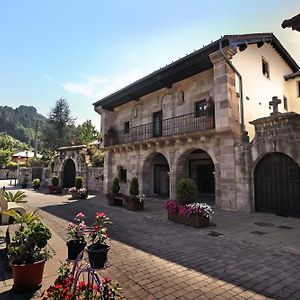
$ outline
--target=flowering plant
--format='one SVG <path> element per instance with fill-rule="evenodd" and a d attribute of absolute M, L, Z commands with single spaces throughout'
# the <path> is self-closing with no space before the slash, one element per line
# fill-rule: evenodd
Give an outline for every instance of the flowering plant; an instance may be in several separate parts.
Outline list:
<path fill-rule="evenodd" d="M 72 240 L 77 241 L 81 243 L 85 243 L 85 232 L 87 228 L 87 227 L 83 219 L 85 218 L 85 215 L 81 212 L 80 212 L 75 216 L 74 221 L 69 223 L 66 229 L 69 241 L 70 240 Z"/>
<path fill-rule="evenodd" d="M 69 194 L 70 194 L 74 197 L 78 196 L 83 199 L 86 199 L 88 195 L 88 190 L 86 188 L 82 188 L 78 189 L 75 187 L 71 187 L 69 190 Z"/>
<path fill-rule="evenodd" d="M 179 203 L 175 200 L 169 200 L 165 203 L 165 207 L 168 213 L 177 213 L 182 216 L 186 218 L 187 218 L 192 215 L 197 214 L 201 214 L 206 217 L 211 218 L 211 215 L 214 213 L 211 206 L 205 203 L 192 203 L 183 205 L 177 204 Z"/>
<path fill-rule="evenodd" d="M 58 276 L 55 281 L 47 290 L 43 292 L 43 296 L 42 300 L 66 300 L 64 299 L 77 300 L 89 299 L 114 300 L 118 292 L 119 288 L 117 283 L 112 282 L 110 278 L 105 277 L 101 280 L 99 285 L 94 285 L 90 282 L 80 281 L 75 285 L 71 270 L 68 264 L 64 263 L 59 269 Z"/>
<path fill-rule="evenodd" d="M 102 212 L 97 212 L 96 215 L 96 220 L 94 224 L 92 226 L 90 230 L 90 234 L 89 234 L 91 245 L 95 248 L 96 248 L 103 244 L 107 244 L 105 242 L 108 237 L 107 229 L 105 225 L 107 224 L 111 224 L 109 217 L 108 217 Z"/>
<path fill-rule="evenodd" d="M 136 196 L 139 201 L 139 202 L 143 202 L 145 198 L 145 195 L 144 194 L 140 194 Z"/>

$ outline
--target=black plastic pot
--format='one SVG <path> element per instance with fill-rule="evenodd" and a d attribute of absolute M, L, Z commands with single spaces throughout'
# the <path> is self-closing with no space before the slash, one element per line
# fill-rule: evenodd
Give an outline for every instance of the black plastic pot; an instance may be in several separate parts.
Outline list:
<path fill-rule="evenodd" d="M 90 264 L 92 268 L 97 269 L 103 268 L 105 263 L 107 259 L 107 255 L 110 248 L 108 245 L 103 244 L 99 246 L 92 245 L 88 246 L 87 250 Z"/>
<path fill-rule="evenodd" d="M 68 260 L 76 260 L 77 258 L 81 259 L 83 254 L 83 253 L 78 257 L 79 255 L 83 250 L 86 245 L 86 241 L 85 243 L 81 243 L 77 241 L 73 240 L 71 240 L 67 242 L 68 252 Z"/>

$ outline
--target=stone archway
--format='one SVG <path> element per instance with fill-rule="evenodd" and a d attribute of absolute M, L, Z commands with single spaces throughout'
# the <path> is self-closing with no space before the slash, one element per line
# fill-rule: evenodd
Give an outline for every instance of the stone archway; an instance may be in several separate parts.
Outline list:
<path fill-rule="evenodd" d="M 292 158 L 285 154 L 280 152 L 274 152 L 264 155 L 258 162 L 254 171 L 254 187 L 255 209 L 257 211 L 273 212 L 279 215 L 287 215 L 300 217 L 300 168 L 296 162 Z"/>
<path fill-rule="evenodd" d="M 206 202 L 210 204 L 215 204 L 216 187 L 215 172 L 215 164 L 210 155 L 205 151 L 201 149 L 191 149 L 186 151 L 178 157 L 175 163 L 175 171 L 176 181 L 180 180 L 180 178 L 185 177 L 193 179 L 196 183 L 201 201 Z"/>
<path fill-rule="evenodd" d="M 170 168 L 169 163 L 167 159 L 163 154 L 158 152 L 154 152 L 147 157 L 144 161 L 142 168 L 142 179 L 143 193 L 147 195 L 155 195 L 160 196 L 169 197 L 170 191 Z"/>
<path fill-rule="evenodd" d="M 67 159 L 64 164 L 63 171 L 63 187 L 65 188 L 69 188 L 74 186 L 75 182 L 76 173 L 76 169 L 74 161 L 71 159 Z"/>

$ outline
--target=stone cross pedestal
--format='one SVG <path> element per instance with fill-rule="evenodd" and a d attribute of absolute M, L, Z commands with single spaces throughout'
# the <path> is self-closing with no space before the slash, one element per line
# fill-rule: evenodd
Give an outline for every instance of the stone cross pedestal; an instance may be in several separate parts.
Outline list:
<path fill-rule="evenodd" d="M 281 102 L 280 98 L 279 100 L 277 96 L 273 96 L 275 97 L 272 97 L 272 101 L 269 102 L 269 105 L 272 106 L 273 110 L 274 111 L 270 114 L 271 116 L 281 114 L 278 111 L 278 106 Z"/>

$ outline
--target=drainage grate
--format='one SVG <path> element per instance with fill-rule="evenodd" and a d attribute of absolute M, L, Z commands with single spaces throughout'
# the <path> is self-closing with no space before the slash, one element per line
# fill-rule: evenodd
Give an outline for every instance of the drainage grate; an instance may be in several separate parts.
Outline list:
<path fill-rule="evenodd" d="M 277 228 L 284 229 L 293 229 L 293 227 L 286 226 L 282 225 L 278 226 L 277 227 Z"/>
<path fill-rule="evenodd" d="M 265 227 L 275 227 L 276 225 L 271 223 L 261 222 L 255 222 L 254 224 L 258 226 Z"/>
<path fill-rule="evenodd" d="M 216 237 L 224 235 L 224 234 L 214 231 L 210 231 L 207 235 L 214 237 Z"/>
<path fill-rule="evenodd" d="M 252 233 L 256 235 L 263 235 L 268 234 L 266 232 L 258 231 L 253 231 L 250 233 Z"/>

